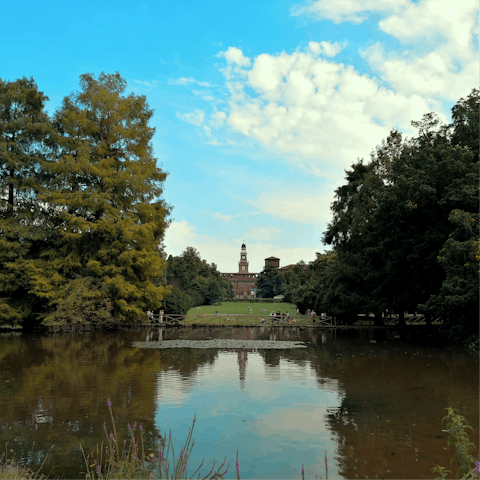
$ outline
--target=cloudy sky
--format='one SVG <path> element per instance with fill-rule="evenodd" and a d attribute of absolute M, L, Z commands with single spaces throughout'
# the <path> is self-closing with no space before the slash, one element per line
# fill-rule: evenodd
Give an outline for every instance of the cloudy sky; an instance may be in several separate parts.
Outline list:
<path fill-rule="evenodd" d="M 393 127 L 412 136 L 410 122 L 433 110 L 448 122 L 452 105 L 478 87 L 478 0 L 324 0 L 295 3 L 284 0 L 229 2 L 214 0 L 171 2 L 150 0 L 134 4 L 126 1 L 40 2 L 25 1 L 20 9 L 14 2 L 5 2 L 2 8 L 0 79 L 9 80 L 31 75 L 50 99 L 47 110 L 52 114 L 65 96 L 78 89 L 81 73 L 119 72 L 128 82 L 128 90 L 146 96 L 154 112 L 153 125 L 157 128 L 153 143 L 159 166 L 170 173 L 165 185 L 165 200 L 174 207 L 165 241 L 167 254 L 178 255 L 188 246 L 194 246 L 208 262 L 215 262 L 222 272 L 238 271 L 240 244 L 246 242 L 251 272 L 261 272 L 266 256 L 280 257 L 281 265 L 314 260 L 316 251 L 325 251 L 320 237 L 331 218 L 330 207 L 335 189 L 344 182 L 344 170 L 359 158 L 366 159 Z"/>

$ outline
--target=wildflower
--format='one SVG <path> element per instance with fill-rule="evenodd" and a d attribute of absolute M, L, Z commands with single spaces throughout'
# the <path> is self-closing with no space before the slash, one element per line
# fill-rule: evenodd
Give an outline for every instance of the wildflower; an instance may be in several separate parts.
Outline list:
<path fill-rule="evenodd" d="M 195 444 L 195 439 L 192 444 L 192 448 Z"/>
<path fill-rule="evenodd" d="M 186 466 L 184 464 L 183 471 L 185 471 Z"/>
<path fill-rule="evenodd" d="M 110 400 L 110 398 L 107 403 L 109 409 L 110 407 L 111 409 L 112 404 Z"/>
<path fill-rule="evenodd" d="M 180 458 L 183 456 L 184 450 L 182 449 L 180 454 Z"/>
<path fill-rule="evenodd" d="M 163 456 L 162 452 L 159 452 L 159 459 L 162 460 Z"/>
<path fill-rule="evenodd" d="M 131 428 L 130 424 L 128 422 L 127 427 L 129 431 Z"/>
<path fill-rule="evenodd" d="M 113 433 L 110 433 L 109 438 L 113 440 Z"/>
<path fill-rule="evenodd" d="M 126 439 L 125 438 L 123 442 L 125 446 L 126 443 Z"/>
<path fill-rule="evenodd" d="M 142 425 L 139 426 L 140 430 L 144 429 L 143 428 Z"/>
<path fill-rule="evenodd" d="M 99 466 L 96 467 L 96 472 L 99 473 L 100 473 L 101 467 Z"/>
<path fill-rule="evenodd" d="M 224 471 L 222 475 L 224 475 L 228 472 L 229 468 L 229 466 L 228 466 L 226 471 L 225 472 Z"/>
<path fill-rule="evenodd" d="M 480 473 L 480 462 L 478 461 L 476 461 L 475 464 L 476 464 L 476 468 L 475 469 L 477 473 Z"/>
<path fill-rule="evenodd" d="M 302 480 L 304 479 L 304 467 L 302 464 Z"/>

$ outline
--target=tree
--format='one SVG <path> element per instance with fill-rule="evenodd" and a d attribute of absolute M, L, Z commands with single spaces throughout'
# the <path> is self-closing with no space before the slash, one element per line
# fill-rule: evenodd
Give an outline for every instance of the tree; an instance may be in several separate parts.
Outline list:
<path fill-rule="evenodd" d="M 33 79 L 22 78 L 12 82 L 6 82 L 0 79 L 0 323 L 22 324 L 39 305 L 36 298 L 29 293 L 29 283 L 24 266 L 24 261 L 30 258 L 35 247 L 31 244 L 36 242 L 35 223 L 42 208 L 35 194 L 38 186 L 40 161 L 46 154 L 46 141 L 52 130 L 48 116 L 45 110 L 45 102 L 49 99 L 38 88 Z"/>
<path fill-rule="evenodd" d="M 261 298 L 271 298 L 282 293 L 281 284 L 281 278 L 278 270 L 274 267 L 268 264 L 259 275 L 256 286 L 257 286 L 258 296 Z"/>
<path fill-rule="evenodd" d="M 392 159 L 398 148 L 399 133 L 393 130 L 385 143 L 377 149 L 377 156 L 372 155 L 372 163 L 364 164 L 362 160 L 352 165 L 351 169 L 346 171 L 347 183 L 336 190 L 335 201 L 332 205 L 333 220 L 329 224 L 322 239 L 325 244 L 332 245 L 335 258 L 327 274 L 325 270 L 323 282 L 323 309 L 342 319 L 354 319 L 357 313 L 374 311 L 378 319 L 385 307 L 385 299 L 373 296 L 379 276 L 375 273 L 382 268 L 377 247 L 378 243 L 377 213 L 380 197 L 385 186 L 385 180 L 391 167 Z"/>
<path fill-rule="evenodd" d="M 214 263 L 208 264 L 206 260 L 202 259 L 199 252 L 194 247 L 187 247 L 179 257 L 168 256 L 167 284 L 185 292 L 191 299 L 194 306 L 216 303 L 225 297 L 229 298 L 233 296 L 233 289 L 229 281 L 221 277 Z"/>
<path fill-rule="evenodd" d="M 440 267 L 444 270 L 445 275 L 438 293 L 432 295 L 422 307 L 443 318 L 442 330 L 444 335 L 453 341 L 478 350 L 479 261 L 479 217 L 478 213 L 479 195 L 479 113 L 480 93 L 479 89 L 473 89 L 467 99 L 460 99 L 452 109 L 452 122 L 450 126 L 453 130 L 451 141 L 455 152 L 460 153 L 451 157 L 457 160 L 455 165 L 457 173 L 447 186 L 440 202 L 449 214 L 448 219 L 450 232 L 437 257 Z"/>
<path fill-rule="evenodd" d="M 167 264 L 157 250 L 168 224 L 166 218 L 170 209 L 161 198 L 166 174 L 157 167 L 151 144 L 154 129 L 147 125 L 153 114 L 144 97 L 133 95 L 125 96 L 126 82 L 119 74 L 101 74 L 98 79 L 89 73 L 80 77 L 81 91 L 66 97 L 54 118 L 54 127 L 58 133 L 54 138 L 54 154 L 47 161 L 41 161 L 44 173 L 51 177 L 50 184 L 37 196 L 51 208 L 52 213 L 47 219 L 51 246 L 42 253 L 42 258 L 29 264 L 33 292 L 39 297 L 46 298 L 53 309 L 60 304 L 72 280 L 81 277 L 91 277 L 100 281 L 100 287 L 110 299 L 113 317 L 121 321 L 135 321 L 143 318 L 146 309 L 158 309 L 169 289 L 161 285 L 155 286 L 155 279 L 160 278 Z M 44 324 L 56 323 L 51 310 L 40 317 Z"/>

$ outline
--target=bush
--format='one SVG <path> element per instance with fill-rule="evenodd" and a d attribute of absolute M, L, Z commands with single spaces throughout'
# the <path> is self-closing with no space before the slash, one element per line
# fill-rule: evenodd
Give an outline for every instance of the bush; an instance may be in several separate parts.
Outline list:
<path fill-rule="evenodd" d="M 184 315 L 194 304 L 191 296 L 177 288 L 172 287 L 171 293 L 167 296 L 164 299 L 162 307 L 166 314 L 173 314 Z"/>
<path fill-rule="evenodd" d="M 112 316 L 112 305 L 106 292 L 102 291 L 98 281 L 91 277 L 73 279 L 65 289 L 65 293 L 63 298 L 57 305 L 57 307 L 53 314 L 46 318 L 42 323 L 43 326 L 51 327 L 56 330 L 67 331 L 71 331 L 80 330 L 91 327 L 97 328 L 107 326 L 115 322 Z"/>

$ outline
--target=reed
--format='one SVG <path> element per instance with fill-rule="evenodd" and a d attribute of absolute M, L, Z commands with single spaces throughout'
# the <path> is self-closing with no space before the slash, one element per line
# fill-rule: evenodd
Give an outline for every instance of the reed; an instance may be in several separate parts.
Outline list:
<path fill-rule="evenodd" d="M 97 446 L 95 452 L 86 455 L 82 447 L 82 452 L 86 466 L 85 480 L 144 479 L 186 480 L 188 460 L 195 443 L 192 437 L 196 420 L 195 416 L 184 446 L 176 460 L 172 440 L 171 428 L 167 439 L 164 435 L 154 439 L 154 448 L 145 448 L 145 440 L 142 425 L 137 426 L 136 422 L 127 425 L 127 439 L 119 439 L 114 419 L 111 401 L 107 402 L 113 429 L 109 434 L 105 421 L 103 430 L 107 439 Z M 455 446 L 456 450 L 451 462 L 457 461 L 459 465 L 456 475 L 462 475 L 462 480 L 480 479 L 480 462 L 468 453 L 475 447 L 466 434 L 465 430 L 470 427 L 464 417 L 460 416 L 456 410 L 448 407 L 448 414 L 442 421 L 448 420 L 448 446 Z M 39 473 L 48 455 L 36 473 L 28 467 L 21 465 L 13 458 L 8 458 L 8 442 L 5 451 L 0 457 L 0 480 L 18 478 L 29 480 L 46 480 L 53 477 Z M 200 471 L 204 463 L 204 458 L 189 480 L 198 473 L 198 479 L 207 480 L 223 480 L 229 469 L 230 465 L 222 472 L 226 459 L 215 471 L 215 461 L 207 474 L 202 477 Z M 432 471 L 440 475 L 436 480 L 445 479 L 450 471 L 437 465 Z M 240 466 L 237 449 L 236 458 L 236 479 L 240 480 Z M 325 479 L 328 480 L 328 466 L 326 450 L 324 454 L 325 466 Z M 301 470 L 302 480 L 305 480 L 305 469 L 303 464 Z M 168 459 L 170 450 L 173 458 L 171 464 Z M 315 478 L 321 478 L 315 474 Z"/>

